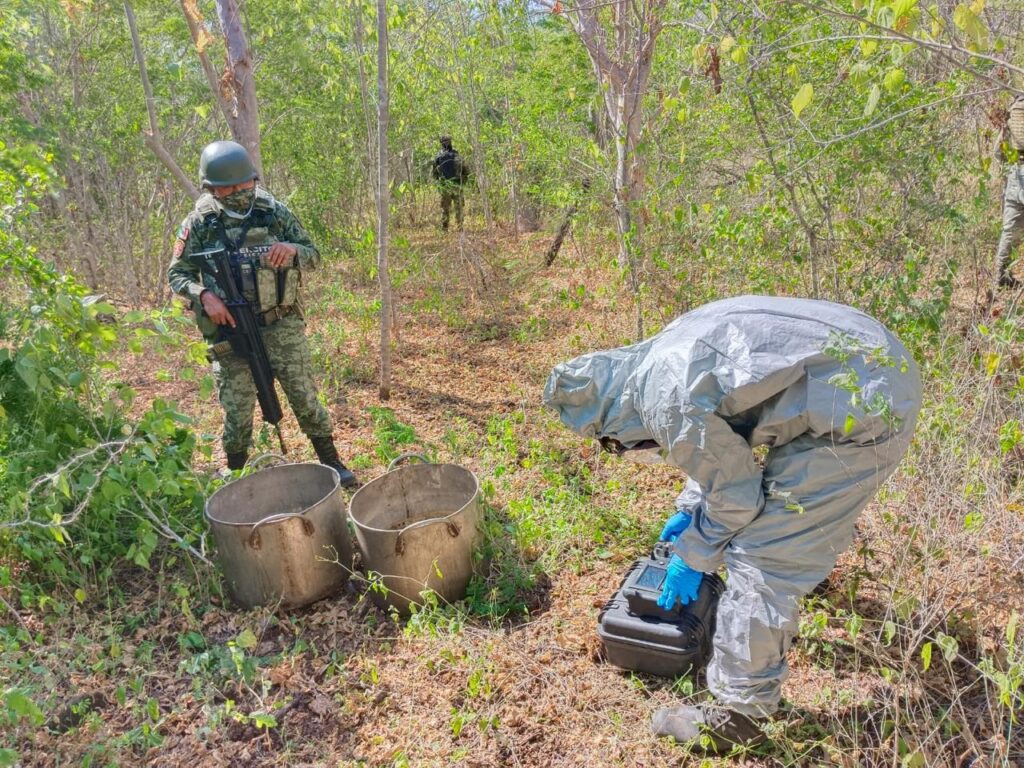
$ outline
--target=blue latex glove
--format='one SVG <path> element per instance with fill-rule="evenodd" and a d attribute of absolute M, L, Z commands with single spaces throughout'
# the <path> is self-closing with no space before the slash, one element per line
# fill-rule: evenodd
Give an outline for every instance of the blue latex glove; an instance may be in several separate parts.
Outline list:
<path fill-rule="evenodd" d="M 674 608 L 677 598 L 684 606 L 697 598 L 703 574 L 689 567 L 677 554 L 673 554 L 669 562 L 666 575 L 661 594 L 658 600 L 658 605 L 667 610 Z"/>
<path fill-rule="evenodd" d="M 684 511 L 679 511 L 668 519 L 660 534 L 659 541 L 673 541 L 684 531 L 688 528 L 692 521 L 692 515 Z"/>

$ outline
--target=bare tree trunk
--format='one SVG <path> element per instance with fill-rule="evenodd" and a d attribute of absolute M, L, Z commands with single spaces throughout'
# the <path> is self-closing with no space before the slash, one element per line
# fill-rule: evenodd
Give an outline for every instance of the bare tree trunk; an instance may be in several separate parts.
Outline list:
<path fill-rule="evenodd" d="M 179 0 L 181 5 L 194 45 L 211 92 L 228 126 L 232 136 L 238 136 L 237 117 L 233 111 L 232 100 L 225 95 L 225 91 L 205 50 L 213 42 L 213 38 L 203 24 L 204 19 L 197 5 L 197 0 Z"/>
<path fill-rule="evenodd" d="M 565 238 L 569 234 L 573 219 L 579 207 L 579 199 L 572 202 L 566 209 L 561 223 L 554 239 L 546 254 L 545 261 L 545 267 L 549 267 L 553 264 L 559 253 Z M 590 183 L 589 179 L 584 178 L 582 182 L 582 189 L 584 193 L 589 189 Z"/>
<path fill-rule="evenodd" d="M 378 274 L 382 296 L 381 315 L 381 372 L 379 395 L 382 400 L 389 400 L 391 391 L 391 334 L 393 303 L 392 290 L 389 273 L 388 248 L 388 224 L 390 197 L 388 166 L 388 131 L 389 109 L 388 58 L 388 30 L 386 0 L 377 0 L 377 26 L 378 38 L 377 61 L 377 109 L 378 179 L 377 184 L 378 248 Z"/>
<path fill-rule="evenodd" d="M 364 25 L 361 0 L 354 0 L 351 5 L 353 17 L 354 40 L 357 54 L 359 87 L 366 130 L 367 152 L 366 178 L 376 201 L 379 202 L 379 190 L 372 174 L 375 166 L 375 158 L 378 148 L 374 135 L 375 129 L 371 112 L 371 101 L 365 64 Z"/>
<path fill-rule="evenodd" d="M 459 91 L 460 102 L 468 105 L 470 122 L 472 126 L 471 142 L 473 147 L 473 155 L 474 173 L 480 193 L 481 207 L 485 221 L 485 226 L 489 232 L 495 223 L 491 203 L 489 176 L 487 172 L 486 153 L 485 147 L 480 139 L 481 133 L 479 114 L 479 107 L 477 103 L 476 73 L 472 56 L 467 59 L 467 83 L 465 92 Z M 466 22 L 466 18 L 470 16 L 470 11 L 464 10 L 460 7 L 458 15 L 463 39 L 470 37 Z M 456 38 L 453 34 L 452 38 L 454 46 Z M 464 97 L 468 94 L 468 100 Z"/>
<path fill-rule="evenodd" d="M 632 207 L 642 198 L 644 176 L 642 162 L 637 152 L 643 125 L 642 99 L 647 87 L 657 38 L 662 28 L 661 12 L 667 0 L 611 0 L 605 3 L 576 4 L 565 10 L 567 18 L 586 50 L 593 67 L 599 88 L 603 94 L 605 110 L 615 132 L 616 152 L 616 170 L 614 180 L 614 203 L 619 244 L 619 267 L 626 273 L 636 305 L 636 327 L 638 339 L 643 336 L 643 319 L 639 270 L 637 255 L 640 251 L 640 222 L 633 215 Z M 607 4 L 612 6 L 612 29 L 605 31 L 598 16 L 599 9 Z M 542 0 L 553 12 L 557 4 L 551 0 Z"/>
<path fill-rule="evenodd" d="M 233 94 L 233 112 L 237 121 L 233 129 L 234 138 L 248 150 L 259 175 L 263 177 L 262 159 L 260 149 L 260 131 L 258 105 L 253 70 L 252 53 L 242 27 L 239 7 L 236 0 L 216 0 L 217 13 L 227 49 L 228 65 L 222 79 Z"/>
<path fill-rule="evenodd" d="M 578 208 L 578 203 L 574 202 L 566 209 L 561 223 L 554 239 L 545 256 L 545 267 L 550 267 L 553 263 L 559 253 L 565 238 L 569 231 L 572 223 L 572 220 Z"/>
<path fill-rule="evenodd" d="M 135 16 L 129 0 L 124 0 L 123 4 L 130 31 L 135 57 L 139 68 L 149 119 L 149 131 L 143 131 L 144 141 L 147 146 L 174 177 L 193 201 L 199 197 L 198 189 L 178 165 L 164 146 L 161 132 L 158 124 L 153 93 L 146 69 L 144 54 L 142 49 Z"/>

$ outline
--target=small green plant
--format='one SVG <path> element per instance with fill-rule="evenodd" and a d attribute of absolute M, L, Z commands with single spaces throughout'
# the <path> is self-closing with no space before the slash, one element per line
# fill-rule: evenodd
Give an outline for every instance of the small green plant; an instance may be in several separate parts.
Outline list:
<path fill-rule="evenodd" d="M 392 409 L 385 407 L 370 407 L 369 411 L 374 424 L 374 436 L 377 442 L 376 452 L 380 460 L 385 463 L 389 463 L 402 453 L 404 449 L 419 443 L 419 439 L 412 427 L 399 421 Z"/>

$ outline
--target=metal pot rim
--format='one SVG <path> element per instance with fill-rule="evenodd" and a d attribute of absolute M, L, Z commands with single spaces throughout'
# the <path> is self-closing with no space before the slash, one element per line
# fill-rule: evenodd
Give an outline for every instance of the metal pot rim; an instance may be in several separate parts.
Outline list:
<path fill-rule="evenodd" d="M 362 530 L 377 533 L 400 535 L 411 527 L 427 527 L 436 523 L 445 523 L 463 512 L 479 499 L 480 489 L 479 480 L 474 472 L 463 466 L 449 463 L 439 464 L 432 464 L 404 465 L 388 471 L 359 488 L 349 500 L 348 509 L 348 517 L 352 522 L 354 526 Z M 405 469 L 414 469 L 421 466 L 427 466 L 441 468 L 453 468 L 469 475 L 473 482 L 473 492 L 465 503 L 456 510 L 445 516 L 421 520 L 399 529 L 383 528 L 374 527 L 357 519 L 352 510 L 356 500 L 363 491 L 382 481 L 389 476 Z"/>
<path fill-rule="evenodd" d="M 312 511 L 317 509 L 336 493 L 340 486 L 340 479 L 334 470 L 322 464 L 311 462 L 290 462 L 262 469 L 256 473 L 227 483 L 208 497 L 204 504 L 204 517 L 209 523 L 238 528 L 249 528 L 259 525 L 265 518 L 274 516 L 278 513 L 269 514 L 259 520 L 245 522 L 224 520 L 214 517 L 210 511 L 210 504 L 217 495 L 229 487 L 235 482 L 241 482 L 248 478 L 264 472 L 272 472 L 297 466 L 310 467 L 318 467 L 331 472 L 333 476 L 333 487 L 318 501 L 295 514 L 303 516 Z"/>

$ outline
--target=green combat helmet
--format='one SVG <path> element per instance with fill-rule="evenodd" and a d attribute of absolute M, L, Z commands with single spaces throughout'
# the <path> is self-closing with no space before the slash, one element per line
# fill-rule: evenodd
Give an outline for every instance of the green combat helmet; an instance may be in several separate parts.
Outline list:
<path fill-rule="evenodd" d="M 203 187 L 220 186 L 230 186 L 254 179 L 258 175 L 247 150 L 239 143 L 232 141 L 216 141 L 209 144 L 203 149 L 200 159 L 200 176 Z"/>

